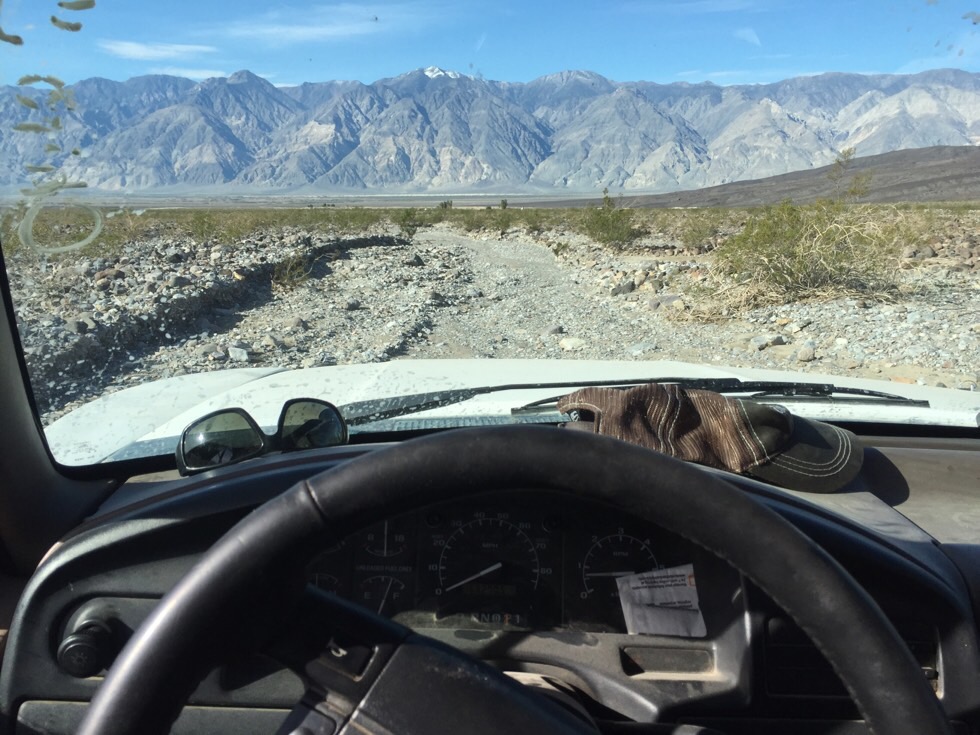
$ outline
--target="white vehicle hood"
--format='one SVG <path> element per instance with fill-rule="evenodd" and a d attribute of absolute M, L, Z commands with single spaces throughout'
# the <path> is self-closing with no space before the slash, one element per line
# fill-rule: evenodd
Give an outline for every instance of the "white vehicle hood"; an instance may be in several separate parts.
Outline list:
<path fill-rule="evenodd" d="M 46 436 L 56 461 L 68 465 L 82 465 L 131 456 L 166 453 L 175 450 L 178 437 L 189 423 L 211 412 L 230 407 L 243 408 L 271 433 L 284 402 L 292 398 L 320 398 L 343 408 L 346 404 L 440 391 L 498 385 L 561 383 L 584 386 L 597 381 L 647 382 L 667 378 L 735 378 L 743 380 L 809 382 L 875 390 L 929 402 L 929 408 L 898 403 L 880 403 L 778 399 L 797 413 L 813 419 L 977 427 L 980 414 L 980 393 L 786 371 L 717 367 L 668 361 L 475 360 L 399 360 L 383 363 L 290 370 L 273 368 L 241 368 L 170 378 L 133 387 L 102 397 L 67 414 L 46 428 Z M 508 415 L 513 407 L 574 390 L 570 389 L 538 388 L 505 391 L 477 396 L 463 402 L 410 415 L 410 420 Z"/>

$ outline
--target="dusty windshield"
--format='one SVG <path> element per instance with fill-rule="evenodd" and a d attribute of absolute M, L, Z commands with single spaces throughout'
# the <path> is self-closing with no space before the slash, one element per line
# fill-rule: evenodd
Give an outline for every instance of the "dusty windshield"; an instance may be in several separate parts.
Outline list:
<path fill-rule="evenodd" d="M 3 252 L 31 383 L 57 458 L 72 464 L 104 461 L 130 446 L 155 454 L 188 422 L 218 407 L 247 405 L 267 427 L 287 399 L 311 396 L 342 405 L 453 388 L 683 376 L 874 381 L 881 391 L 949 387 L 953 409 L 976 387 L 980 341 L 980 68 L 979 14 L 969 4 L 936 0 L 862 4 L 721 0 L 556 4 L 404 2 L 372 5 L 225 3 L 112 4 L 87 0 L 5 2 L 0 7 L 0 185 Z M 485 400 L 446 417 L 509 412 Z M 933 418 L 907 413 L 895 419 L 929 424 Z"/>

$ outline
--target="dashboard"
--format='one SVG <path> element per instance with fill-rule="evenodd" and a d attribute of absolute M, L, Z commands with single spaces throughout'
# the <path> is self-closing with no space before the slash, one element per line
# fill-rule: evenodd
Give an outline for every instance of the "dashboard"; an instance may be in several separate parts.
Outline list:
<path fill-rule="evenodd" d="M 529 488 L 480 495 L 391 515 L 378 524 L 355 531 L 339 542 L 327 539 L 304 571 L 308 584 L 346 598 L 507 671 L 544 675 L 573 684 L 603 722 L 684 720 L 728 732 L 824 732 L 816 722 L 844 723 L 858 716 L 829 665 L 775 605 L 728 564 L 681 537 L 595 501 Z M 6 670 L 0 702 L 5 711 L 17 711 L 25 732 L 71 732 L 105 672 L 74 676 L 59 659 L 59 651 L 80 620 L 94 612 L 108 616 L 113 635 L 105 666 L 160 599 L 218 537 L 251 510 L 309 476 L 381 448 L 382 444 L 267 457 L 193 478 L 150 478 L 125 484 L 39 568 L 23 596 L 2 662 Z M 969 587 L 961 572 L 975 563 L 952 564 L 949 554 L 887 505 L 866 494 L 828 497 L 824 507 L 751 480 L 735 477 L 736 484 L 814 538 L 857 578 L 895 623 L 950 712 L 963 721 L 980 708 L 980 660 Z M 185 712 L 209 719 L 174 732 L 269 732 L 303 693 L 301 682 L 289 671 L 250 659 L 228 664 L 203 681 Z M 630 590 L 663 592 L 652 619 L 630 615 Z"/>
<path fill-rule="evenodd" d="M 529 491 L 503 493 L 479 500 L 451 503 L 388 519 L 350 537 L 317 557 L 309 567 L 309 582 L 414 628 L 526 631 L 568 630 L 603 633 L 627 633 L 626 617 L 631 591 L 623 582 L 641 583 L 660 594 L 661 626 L 656 632 L 673 630 L 694 637 L 706 637 L 706 629 L 669 627 L 674 618 L 691 619 L 693 626 L 701 619 L 699 593 L 712 598 L 722 587 L 729 594 L 738 586 L 738 576 L 698 547 L 652 526 L 641 524 L 612 509 L 549 494 Z M 657 621 L 635 621 L 648 633 Z"/>

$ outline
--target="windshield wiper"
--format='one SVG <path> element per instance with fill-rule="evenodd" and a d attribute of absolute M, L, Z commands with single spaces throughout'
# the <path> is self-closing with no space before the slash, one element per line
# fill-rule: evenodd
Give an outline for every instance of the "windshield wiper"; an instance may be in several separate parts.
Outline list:
<path fill-rule="evenodd" d="M 687 379 L 661 378 L 651 382 L 677 384 L 686 389 L 708 390 L 722 394 L 745 393 L 744 399 L 754 400 L 770 398 L 811 399 L 835 400 L 835 396 L 848 396 L 844 399 L 850 404 L 875 404 L 896 402 L 908 406 L 928 408 L 930 404 L 927 400 L 914 399 L 899 395 L 875 390 L 842 386 L 824 383 L 764 381 L 744 381 L 735 378 L 707 379 Z M 553 406 L 563 396 L 554 396 L 535 401 L 513 409 L 512 413 L 536 412 Z"/>
<path fill-rule="evenodd" d="M 610 387 L 625 387 L 652 382 L 648 379 L 638 380 L 582 381 L 575 382 L 523 383 L 452 389 L 363 401 L 340 405 L 339 409 L 347 422 L 348 426 L 360 425 L 443 407 L 460 403 L 477 396 L 512 390 L 519 390 L 577 388 L 585 386 Z"/>
<path fill-rule="evenodd" d="M 834 400 L 834 396 L 849 396 L 848 402 L 875 403 L 899 402 L 907 406 L 929 407 L 928 401 L 912 399 L 899 395 L 872 390 L 837 386 L 823 383 L 760 381 L 744 381 L 734 378 L 704 378 L 700 379 L 666 377 L 657 379 L 590 381 L 571 381 L 548 383 L 523 383 L 453 389 L 351 403 L 339 407 L 350 427 L 417 413 L 460 403 L 477 396 L 513 390 L 570 389 L 584 387 L 614 387 L 625 388 L 648 384 L 652 382 L 677 384 L 686 389 L 708 390 L 720 393 L 746 393 L 748 399 L 762 399 L 771 397 L 794 398 L 814 398 Z M 538 412 L 554 405 L 564 394 L 541 399 L 510 410 L 512 414 Z"/>

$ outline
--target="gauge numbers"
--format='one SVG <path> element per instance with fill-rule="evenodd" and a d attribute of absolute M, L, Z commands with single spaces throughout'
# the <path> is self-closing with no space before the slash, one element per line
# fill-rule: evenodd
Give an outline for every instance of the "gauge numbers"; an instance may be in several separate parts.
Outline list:
<path fill-rule="evenodd" d="M 469 596 L 507 598 L 537 588 L 542 572 L 535 543 L 517 524 L 498 518 L 479 518 L 460 524 L 447 538 L 438 559 L 438 581 L 437 596 L 457 591 Z"/>
<path fill-rule="evenodd" d="M 363 534 L 363 549 L 370 555 L 381 558 L 388 558 L 397 556 L 407 550 L 413 527 L 411 519 L 404 518 L 387 520 L 382 523 L 372 527 Z"/>
<path fill-rule="evenodd" d="M 592 543 L 580 565 L 582 576 L 583 589 L 580 593 L 581 599 L 588 599 L 596 596 L 618 598 L 617 578 L 642 573 L 658 567 L 658 563 L 649 545 L 649 540 L 642 540 L 617 529 L 616 533 L 604 537 L 592 536 Z"/>

